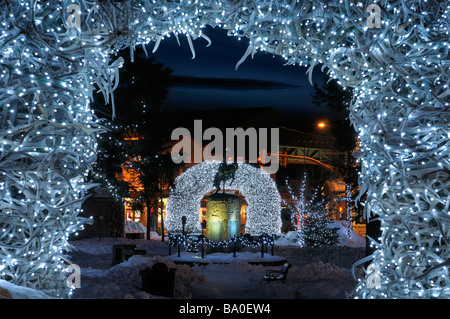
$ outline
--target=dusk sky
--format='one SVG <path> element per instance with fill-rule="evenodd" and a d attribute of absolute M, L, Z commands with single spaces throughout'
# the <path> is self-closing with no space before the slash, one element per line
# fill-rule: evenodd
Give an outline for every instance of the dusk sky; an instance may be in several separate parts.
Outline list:
<path fill-rule="evenodd" d="M 200 38 L 193 42 L 197 54 L 193 60 L 187 39 L 184 35 L 179 35 L 180 47 L 173 35 L 161 41 L 160 45 L 156 53 L 152 54 L 153 42 L 148 45 L 147 50 L 156 60 L 173 69 L 173 75 L 187 77 L 204 78 L 200 81 L 190 81 L 189 85 L 181 83 L 171 87 L 166 103 L 169 109 L 200 110 L 238 108 L 273 107 L 278 113 L 280 125 L 298 129 L 302 129 L 303 125 L 310 125 L 326 114 L 326 110 L 313 106 L 311 94 L 314 89 L 308 81 L 305 67 L 293 66 L 283 66 L 284 61 L 281 57 L 259 51 L 252 60 L 251 56 L 235 70 L 236 64 L 244 54 L 248 45 L 248 39 L 239 40 L 235 37 L 229 37 L 224 29 L 207 27 L 204 32 L 213 42 L 208 48 L 206 39 Z M 321 86 L 323 75 L 317 66 L 312 80 Z M 241 79 L 237 83 L 226 79 Z M 214 81 L 208 78 L 223 79 Z"/>

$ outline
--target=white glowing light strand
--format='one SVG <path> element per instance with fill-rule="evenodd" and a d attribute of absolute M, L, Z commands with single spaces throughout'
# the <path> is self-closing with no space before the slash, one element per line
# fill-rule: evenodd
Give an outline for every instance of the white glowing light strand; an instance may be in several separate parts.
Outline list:
<path fill-rule="evenodd" d="M 247 220 L 245 231 L 248 234 L 273 234 L 280 233 L 281 225 L 281 199 L 274 181 L 265 171 L 244 163 L 238 163 L 238 169 L 236 172 L 234 181 L 225 183 L 225 189 L 236 190 L 240 192 L 248 203 L 247 212 Z M 200 215 L 201 201 L 205 195 L 215 190 L 213 183 L 216 174 L 221 162 L 217 161 L 206 161 L 188 169 L 177 178 L 175 185 L 170 194 L 167 205 L 167 211 L 165 225 L 168 232 L 177 233 L 182 233 L 182 216 L 186 216 L 187 220 L 185 228 L 186 232 L 191 233 L 201 233 Z"/>
<path fill-rule="evenodd" d="M 66 25 L 59 25 L 68 18 L 63 9 L 70 5 L 70 1 L 35 2 L 32 7 L 28 2 L 14 1 L 8 4 L 2 3 L 0 7 L 1 24 L 0 77 L 0 277 L 18 285 L 42 290 L 54 297 L 64 298 L 70 296 L 71 290 L 66 284 L 69 245 L 68 238 L 83 229 L 83 225 L 93 220 L 78 217 L 86 191 L 95 185 L 84 182 L 96 157 L 96 136 L 101 130 L 89 106 L 90 98 L 94 83 L 108 98 L 113 88 L 120 60 L 110 65 L 105 43 L 93 37 L 88 37 L 86 29 L 95 25 L 82 24 L 81 29 L 68 29 Z M 109 20 L 98 12 L 91 15 L 97 17 L 96 21 Z M 83 11 L 88 9 L 81 3 Z"/>
<path fill-rule="evenodd" d="M 337 244 L 339 241 L 339 236 L 337 233 L 338 228 L 331 225 L 332 221 L 329 218 L 330 213 L 326 210 L 326 203 L 324 199 L 319 197 L 320 188 L 317 187 L 308 201 L 305 206 L 305 214 L 307 217 L 305 220 L 305 224 L 303 228 L 303 238 L 305 246 L 319 247 L 324 246 L 331 246 Z"/>
<path fill-rule="evenodd" d="M 347 232 L 347 236 L 350 237 L 352 233 L 352 213 L 351 209 L 352 201 L 352 193 L 351 186 L 350 184 L 346 184 L 345 188 L 345 192 L 346 212 L 346 216 L 347 226 L 346 228 Z"/>
<path fill-rule="evenodd" d="M 42 215 L 39 204 L 48 205 L 44 195 L 33 190 L 32 181 L 37 178 L 23 175 L 29 168 L 17 165 L 20 157 L 31 159 L 35 148 L 22 146 L 20 126 L 31 125 L 33 136 L 52 135 L 34 122 L 41 121 L 63 125 L 77 123 L 91 129 L 95 120 L 89 110 L 88 98 L 95 82 L 108 100 L 116 84 L 117 65 L 111 66 L 108 55 L 119 49 L 161 40 L 172 35 L 188 35 L 190 50 L 195 53 L 193 39 L 202 38 L 209 42 L 201 30 L 207 25 L 229 29 L 229 35 L 250 39 L 248 50 L 239 64 L 260 50 L 283 57 L 287 63 L 309 66 L 310 81 L 314 65 L 323 64 L 341 85 L 355 87 L 355 99 L 350 108 L 350 119 L 359 133 L 362 170 L 360 177 L 360 194 L 366 194 L 365 217 L 379 216 L 383 227 L 382 243 L 372 257 L 382 280 L 375 288 L 364 279 L 355 291 L 358 298 L 450 298 L 448 269 L 450 230 L 448 120 L 450 88 L 449 71 L 449 17 L 450 5 L 445 1 L 383 0 L 375 2 L 381 9 L 380 28 L 370 29 L 364 2 L 306 0 L 302 1 L 147 1 L 101 2 L 77 1 L 81 12 L 81 27 L 69 29 L 64 24 L 70 14 L 65 10 L 73 1 L 39 1 L 32 8 L 29 3 L 16 0 L 0 6 L 2 21 L 0 28 L 1 56 L 1 148 L 0 187 L 7 191 L 1 193 L 2 216 L 30 214 L 36 206 L 38 215 Z M 2 263 L 18 276 L 14 280 L 25 285 L 46 287 L 46 283 L 38 285 L 27 277 L 28 272 L 14 257 L 24 257 L 14 249 L 12 258 L 2 255 Z M 57 137 L 65 142 L 60 149 L 73 154 L 69 146 L 87 142 L 70 130 Z M 87 170 L 90 161 L 68 155 L 56 158 L 53 163 L 64 157 L 73 167 L 70 172 Z M 23 186 L 23 180 L 32 194 L 10 192 L 10 182 Z M 68 177 L 63 180 L 76 193 L 80 179 Z M 3 229 L 14 237 L 22 229 L 11 226 Z M 53 153 L 49 146 L 35 150 Z M 35 248 L 30 250 L 36 254 L 43 253 Z M 95 154 L 95 142 L 91 149 Z"/>
<path fill-rule="evenodd" d="M 383 7 L 380 28 L 369 29 L 366 9 L 362 2 L 328 1 L 298 1 L 293 4 L 287 1 L 266 2 L 242 1 L 224 4 L 222 16 L 208 10 L 213 6 L 200 7 L 199 25 L 188 15 L 182 18 L 189 27 L 180 29 L 186 32 L 196 32 L 193 27 L 208 23 L 206 18 L 210 13 L 209 24 L 227 28 L 230 34 L 251 39 L 244 58 L 260 50 L 282 56 L 289 64 L 310 65 L 310 77 L 314 66 L 321 63 L 328 67 L 331 74 L 344 86 L 355 86 L 356 99 L 351 106 L 351 121 L 360 134 L 363 169 L 360 176 L 361 195 L 367 193 L 368 199 L 365 208 L 365 216 L 380 215 L 383 226 L 383 243 L 373 255 L 382 278 L 380 287 L 373 288 L 364 281 L 355 289 L 358 298 L 406 298 L 449 297 L 447 262 L 449 258 L 449 172 L 448 153 L 449 39 L 449 5 L 444 1 L 406 1 L 378 1 L 377 6 Z M 190 12 L 188 7 L 179 6 L 186 12 Z M 405 253 L 409 258 L 402 258 Z"/>
<path fill-rule="evenodd" d="M 302 181 L 298 197 L 287 180 L 286 183 L 291 201 L 288 202 L 284 200 L 285 205 L 289 207 L 292 213 L 291 220 L 292 218 L 293 223 L 297 230 L 298 238 L 298 242 L 301 248 L 305 246 L 303 231 L 304 231 L 305 215 L 305 208 L 306 204 L 305 199 L 306 185 L 307 175 L 305 171 Z"/>

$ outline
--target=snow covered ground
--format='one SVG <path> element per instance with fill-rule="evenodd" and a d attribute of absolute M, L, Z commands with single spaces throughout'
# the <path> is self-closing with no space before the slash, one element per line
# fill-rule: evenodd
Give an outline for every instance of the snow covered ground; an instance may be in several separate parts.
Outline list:
<path fill-rule="evenodd" d="M 162 242 L 158 234 L 152 234 L 151 239 L 103 238 L 94 238 L 71 241 L 74 249 L 71 255 L 72 262 L 81 266 L 81 287 L 73 291 L 72 299 L 152 299 L 164 297 L 149 294 L 142 290 L 142 283 L 139 271 L 150 267 L 157 262 L 163 262 L 170 268 L 176 268 L 175 279 L 174 298 L 193 299 L 279 299 L 346 298 L 356 284 L 350 269 L 353 263 L 364 257 L 365 238 L 353 233 L 349 238 L 346 234 L 345 224 L 338 223 L 341 240 L 339 246 L 318 248 L 301 248 L 296 242 L 296 233 L 292 232 L 281 236 L 275 243 L 274 256 L 270 255 L 270 250 L 261 258 L 260 248 L 248 249 L 237 253 L 237 257 L 233 258 L 233 254 L 207 254 L 203 260 L 200 253 L 188 253 L 183 250 L 180 258 L 178 258 L 176 249 L 172 247 L 172 255 L 169 256 L 168 241 Z M 276 261 L 281 262 L 285 260 L 292 264 L 285 283 L 264 281 L 263 277 L 268 269 L 278 269 L 282 266 L 264 266 L 260 264 L 250 264 L 249 261 Z M 145 250 L 147 255 L 135 255 L 126 261 L 111 267 L 112 255 L 112 247 L 117 244 L 135 244 L 137 249 Z M 4 282 L 0 282 L 0 296 L 6 284 L 6 290 L 13 291 L 15 298 L 28 298 L 25 290 L 13 289 Z M 208 265 L 193 265 L 175 264 L 176 260 L 200 260 Z M 29 298 L 46 298 L 34 292 L 29 294 Z M 362 272 L 358 271 L 357 277 L 362 278 Z"/>
<path fill-rule="evenodd" d="M 51 297 L 40 291 L 33 289 L 14 285 L 4 280 L 0 280 L 0 300 L 5 299 L 51 299 Z"/>
<path fill-rule="evenodd" d="M 152 234 L 151 240 L 116 238 L 95 238 L 70 242 L 76 248 L 72 255 L 72 261 L 80 265 L 82 277 L 81 288 L 74 291 L 73 299 L 96 298 L 134 298 L 164 298 L 151 295 L 141 290 L 142 284 L 139 271 L 145 268 L 150 268 L 155 262 L 163 262 L 170 268 L 176 268 L 174 298 L 204 298 L 208 299 L 219 298 L 244 299 L 253 298 L 263 299 L 316 298 L 346 298 L 356 284 L 350 269 L 353 263 L 364 257 L 365 238 L 353 232 L 350 237 L 346 235 L 345 222 L 336 222 L 334 226 L 339 226 L 340 242 L 338 246 L 318 248 L 300 248 L 296 241 L 296 232 L 291 232 L 282 236 L 275 242 L 274 257 L 268 252 L 261 258 L 260 249 L 247 249 L 241 252 L 234 258 L 232 254 L 215 253 L 206 255 L 202 260 L 200 252 L 188 253 L 183 250 L 179 258 L 175 247 L 170 257 L 167 239 L 163 244 L 157 234 Z M 263 277 L 268 269 L 278 269 L 282 266 L 267 266 L 250 264 L 249 262 L 274 261 L 285 261 L 292 264 L 285 283 L 264 281 Z M 127 261 L 111 267 L 112 249 L 113 244 L 135 244 L 137 249 L 147 250 L 147 255 L 132 257 Z M 209 264 L 194 266 L 175 264 L 175 261 L 198 261 Z M 360 270 L 356 277 L 363 277 Z"/>
<path fill-rule="evenodd" d="M 359 247 L 364 247 L 366 243 L 366 239 L 364 237 L 353 231 L 350 231 L 350 236 L 347 235 L 347 221 L 332 221 L 334 222 L 330 223 L 330 227 L 337 227 L 338 229 L 337 233 L 338 233 L 340 241 L 339 244 L 340 246 Z"/>

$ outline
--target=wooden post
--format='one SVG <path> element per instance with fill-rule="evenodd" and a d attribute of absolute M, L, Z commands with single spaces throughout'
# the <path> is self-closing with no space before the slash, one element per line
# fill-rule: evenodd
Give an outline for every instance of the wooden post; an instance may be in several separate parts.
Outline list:
<path fill-rule="evenodd" d="M 185 226 L 187 221 L 187 217 L 186 216 L 182 216 L 182 236 L 186 235 L 185 234 Z"/>
<path fill-rule="evenodd" d="M 172 245 L 170 238 L 169 240 L 169 257 L 171 254 L 171 243 Z"/>
<path fill-rule="evenodd" d="M 272 247 L 272 256 L 274 256 L 274 241 L 273 239 L 272 245 L 271 249 Z"/>
<path fill-rule="evenodd" d="M 264 241 L 262 235 L 261 237 L 261 256 L 263 259 L 264 255 Z"/>
<path fill-rule="evenodd" d="M 161 178 L 160 199 L 161 203 L 161 210 L 160 214 L 161 218 L 161 241 L 163 242 L 165 241 L 165 237 L 164 230 L 165 232 L 164 225 L 164 220 L 163 203 L 163 179 L 164 175 L 162 175 Z"/>
<path fill-rule="evenodd" d="M 204 257 L 204 238 L 203 234 L 201 238 L 202 242 L 202 260 Z"/>

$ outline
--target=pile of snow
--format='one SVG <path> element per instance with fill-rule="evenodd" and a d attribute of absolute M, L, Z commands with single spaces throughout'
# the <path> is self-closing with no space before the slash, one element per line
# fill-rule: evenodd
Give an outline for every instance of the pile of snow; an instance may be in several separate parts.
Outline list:
<path fill-rule="evenodd" d="M 81 270 L 82 278 L 81 284 L 83 289 L 76 289 L 72 298 L 79 299 L 103 298 L 108 299 L 140 299 L 165 298 L 160 296 L 154 296 L 142 290 L 142 279 L 140 275 L 140 271 L 146 268 L 150 268 L 156 263 L 161 262 L 167 265 L 168 268 L 175 268 L 174 298 L 192 298 L 192 286 L 204 280 L 204 276 L 199 276 L 190 266 L 178 265 L 160 256 L 149 257 L 137 255 L 131 257 L 126 261 L 116 265 L 106 270 L 89 272 L 84 269 Z M 83 285 L 88 285 L 88 287 L 83 287 Z"/>
<path fill-rule="evenodd" d="M 0 299 L 54 299 L 41 291 L 30 288 L 18 286 L 4 280 L 0 280 Z"/>
<path fill-rule="evenodd" d="M 89 238 L 71 241 L 68 243 L 76 250 L 81 251 L 86 253 L 98 255 L 101 254 L 111 254 L 113 250 L 113 246 L 116 245 L 126 244 L 127 245 L 136 245 L 136 249 L 142 249 L 153 252 L 154 254 L 158 254 L 167 255 L 168 251 L 168 243 L 167 238 L 164 243 L 161 243 L 161 237 L 156 235 L 157 236 L 151 236 L 151 240 L 143 239 L 134 239 L 114 237 L 96 238 Z"/>
<path fill-rule="evenodd" d="M 126 221 L 124 226 L 124 230 L 125 234 L 130 233 L 142 233 L 144 234 L 144 238 L 146 238 L 147 229 L 144 225 L 139 222 L 130 221 Z M 162 237 L 158 235 L 158 233 L 154 231 L 150 231 L 150 239 L 154 239 L 156 240 L 161 238 Z"/>
<path fill-rule="evenodd" d="M 281 234 L 280 237 L 275 240 L 275 245 L 284 246 L 299 246 L 298 236 L 298 232 L 296 231 L 290 231 L 285 234 Z"/>
<path fill-rule="evenodd" d="M 151 268 L 156 263 L 164 263 L 167 267 L 176 269 L 175 274 L 175 279 L 174 298 L 192 298 L 191 286 L 196 284 L 204 280 L 204 278 L 198 275 L 191 267 L 184 265 L 178 265 L 166 258 L 159 256 L 150 257 L 140 256 L 133 256 L 127 261 L 117 265 L 106 271 L 106 276 L 112 278 L 129 281 L 138 280 L 140 283 L 141 279 L 139 272 L 147 268 Z"/>
<path fill-rule="evenodd" d="M 318 262 L 316 263 L 312 263 L 300 268 L 294 275 L 298 280 L 305 281 L 335 280 L 341 280 L 344 278 L 352 276 L 348 269 L 343 268 L 330 263 Z"/>
<path fill-rule="evenodd" d="M 142 291 L 142 279 L 139 272 L 146 268 L 150 268 L 157 262 L 163 262 L 170 268 L 176 268 L 174 298 L 235 298 L 346 298 L 345 293 L 351 291 L 356 286 L 350 270 L 352 264 L 365 256 L 365 242 L 363 237 L 353 233 L 348 238 L 345 223 L 337 222 L 341 241 L 339 245 L 318 248 L 310 247 L 300 247 L 296 242 L 297 232 L 291 232 L 276 239 L 274 252 L 276 256 L 271 255 L 270 250 L 261 258 L 260 248 L 248 249 L 237 253 L 235 258 L 232 253 L 226 254 L 219 253 L 205 254 L 205 259 L 201 259 L 201 252 L 188 253 L 183 249 L 179 260 L 176 249 L 172 247 L 172 255 L 168 256 L 168 241 L 155 240 L 120 238 L 93 238 L 77 240 L 69 242 L 81 253 L 74 253 L 74 263 L 81 264 L 81 289 L 74 289 L 72 299 L 134 299 L 165 298 L 160 296 L 155 296 Z M 285 283 L 264 281 L 263 277 L 268 269 L 276 269 L 282 266 L 251 265 L 248 261 L 267 261 L 282 256 L 292 265 Z M 147 255 L 134 256 L 122 263 L 111 267 L 112 246 L 118 244 L 135 244 L 137 249 L 146 249 Z M 193 266 L 174 264 L 177 260 L 209 261 L 207 266 Z"/>
<path fill-rule="evenodd" d="M 350 236 L 346 233 L 348 232 L 347 227 L 347 221 L 334 221 L 328 225 L 333 228 L 334 227 L 338 228 L 337 232 L 339 236 L 339 246 L 360 247 L 365 247 L 366 243 L 365 237 L 364 237 L 352 230 L 350 230 Z"/>
<path fill-rule="evenodd" d="M 125 233 L 142 233 L 146 234 L 146 227 L 139 222 L 129 221 L 125 221 L 125 230 L 124 228 Z"/>
<path fill-rule="evenodd" d="M 81 264 L 81 288 L 74 290 L 72 299 L 134 299 L 165 298 L 160 296 L 155 296 L 142 291 L 142 279 L 139 274 L 141 270 L 152 267 L 156 262 L 163 262 L 170 268 L 176 268 L 174 298 L 293 298 L 345 298 L 345 293 L 351 291 L 356 286 L 350 270 L 352 264 L 364 256 L 364 249 L 360 247 L 334 246 L 318 248 L 310 247 L 300 247 L 294 244 L 288 244 L 290 239 L 294 238 L 295 231 L 280 238 L 278 242 L 284 241 L 285 245 L 275 245 L 275 256 L 265 252 L 263 259 L 259 249 L 255 249 L 253 253 L 245 251 L 237 252 L 236 256 L 221 253 L 205 254 L 205 260 L 209 261 L 207 266 L 193 266 L 174 264 L 178 259 L 177 249 L 172 249 L 172 255 L 168 256 L 168 241 L 153 240 L 118 238 L 93 238 L 73 241 L 69 242 L 78 249 L 87 252 L 78 254 L 74 262 Z M 264 281 L 263 277 L 268 269 L 277 269 L 282 266 L 251 265 L 248 261 L 260 258 L 266 261 L 281 255 L 292 265 L 285 283 Z M 147 255 L 134 256 L 120 264 L 110 267 L 112 248 L 116 244 L 136 244 L 136 249 L 146 249 Z M 181 259 L 194 258 L 201 263 L 201 252 L 187 254 L 183 248 L 181 255 Z M 346 237 L 346 227 L 342 228 Z M 103 264 L 95 261 L 104 260 Z"/>
<path fill-rule="evenodd" d="M 119 244 L 131 244 L 134 242 L 130 239 L 119 238 L 111 237 L 105 238 L 90 238 L 72 241 L 70 241 L 70 245 L 75 249 L 89 254 L 99 255 L 100 254 L 112 254 L 112 246 Z"/>

